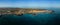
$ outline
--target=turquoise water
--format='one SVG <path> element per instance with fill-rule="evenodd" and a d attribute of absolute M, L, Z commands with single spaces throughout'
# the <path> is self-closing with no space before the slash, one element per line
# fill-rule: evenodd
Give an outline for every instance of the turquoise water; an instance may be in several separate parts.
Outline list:
<path fill-rule="evenodd" d="M 21 16 L 11 15 L 5 15 L 1 17 L 0 18 L 0 25 L 60 25 L 60 15 L 59 10 L 60 9 L 56 10 L 56 13 L 52 14 L 38 14 L 34 16 L 35 15 L 29 14 L 25 14 Z M 53 8 L 53 10 L 54 10 L 54 9 Z M 58 11 L 59 12 L 57 12 L 57 11 Z"/>

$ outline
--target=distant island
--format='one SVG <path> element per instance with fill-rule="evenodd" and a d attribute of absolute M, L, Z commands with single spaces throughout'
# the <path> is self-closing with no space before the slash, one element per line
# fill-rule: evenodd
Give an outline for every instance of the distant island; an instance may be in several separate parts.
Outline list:
<path fill-rule="evenodd" d="M 0 8 L 0 15 L 11 14 L 19 15 L 28 14 L 26 13 L 36 15 L 38 13 L 49 13 L 50 14 L 54 12 L 53 10 L 41 9 L 39 9 L 35 8 L 37 9 L 29 8 Z"/>

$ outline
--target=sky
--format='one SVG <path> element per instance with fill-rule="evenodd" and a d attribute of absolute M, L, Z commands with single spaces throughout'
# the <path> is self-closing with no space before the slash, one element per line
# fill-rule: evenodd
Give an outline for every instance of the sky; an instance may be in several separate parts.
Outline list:
<path fill-rule="evenodd" d="M 31 8 L 38 7 L 60 7 L 60 0 L 0 0 L 0 7 L 19 7 L 24 8 L 22 7 L 26 8 L 24 7 L 28 8 L 27 7 Z"/>

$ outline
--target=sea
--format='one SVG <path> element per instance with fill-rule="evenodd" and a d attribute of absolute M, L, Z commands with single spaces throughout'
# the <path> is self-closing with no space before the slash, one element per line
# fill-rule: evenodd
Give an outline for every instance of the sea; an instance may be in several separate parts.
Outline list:
<path fill-rule="evenodd" d="M 0 16 L 0 25 L 60 25 L 60 8 L 45 8 L 49 10 L 54 10 L 55 12 L 51 14 L 39 14 L 35 15 L 29 14 L 25 14 L 21 16 L 14 15 L 10 14 L 11 15 L 6 15 Z"/>

